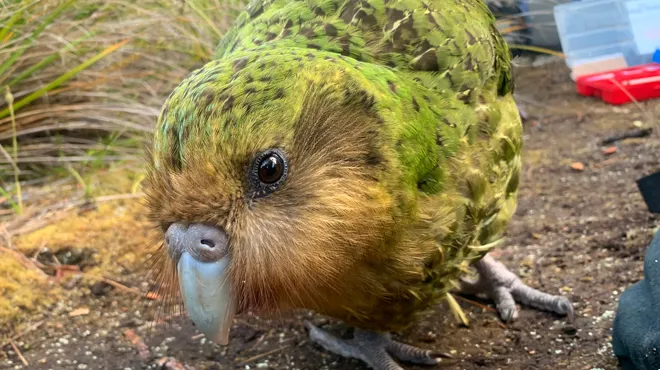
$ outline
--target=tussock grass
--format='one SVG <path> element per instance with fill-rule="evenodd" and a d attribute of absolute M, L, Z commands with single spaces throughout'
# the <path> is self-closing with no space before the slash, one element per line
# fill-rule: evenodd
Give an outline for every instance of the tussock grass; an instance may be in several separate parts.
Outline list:
<path fill-rule="evenodd" d="M 219 39 L 243 6 L 241 0 L 97 0 L 78 1 L 72 0 L 9 0 L 0 3 L 0 185 L 0 210 L 9 207 L 13 213 L 22 213 L 25 204 L 32 201 L 28 192 L 21 192 L 20 184 L 42 183 L 56 177 L 68 177 L 71 183 L 85 183 L 95 171 L 109 166 L 109 162 L 136 163 L 141 159 L 140 143 L 149 135 L 163 100 L 174 86 L 193 69 L 207 61 Z"/>

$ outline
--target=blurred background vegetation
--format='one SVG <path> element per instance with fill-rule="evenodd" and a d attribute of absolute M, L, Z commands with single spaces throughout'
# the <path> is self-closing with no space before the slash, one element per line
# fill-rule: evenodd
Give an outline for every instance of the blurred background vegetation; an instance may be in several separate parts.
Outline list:
<path fill-rule="evenodd" d="M 242 6 L 242 0 L 142 0 L 138 1 L 4 0 L 0 5 L 0 217 L 6 219 L 15 216 L 35 216 L 34 211 L 88 200 L 100 193 L 123 190 L 97 186 L 101 180 L 116 179 L 103 184 L 121 183 L 116 176 L 133 177 L 133 193 L 137 188 L 143 143 L 150 133 L 162 103 L 169 92 L 185 75 L 208 60 L 216 44 Z M 66 200 L 61 195 L 68 190 Z M 103 174 L 116 173 L 109 178 Z"/>

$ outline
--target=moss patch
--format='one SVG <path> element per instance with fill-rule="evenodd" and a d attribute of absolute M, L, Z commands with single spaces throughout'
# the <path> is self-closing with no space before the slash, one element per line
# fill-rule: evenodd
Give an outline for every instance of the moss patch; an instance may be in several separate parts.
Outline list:
<path fill-rule="evenodd" d="M 38 312 L 50 305 L 60 296 L 61 290 L 57 285 L 52 283 L 41 273 L 36 269 L 27 268 L 17 257 L 10 253 L 0 251 L 0 333 L 10 330 L 12 326 L 20 321 L 21 316 Z"/>
<path fill-rule="evenodd" d="M 118 281 L 126 281 L 130 275 L 144 275 L 147 271 L 148 266 L 146 262 L 155 245 L 156 235 L 145 216 L 145 208 L 139 199 L 126 200 L 101 203 L 93 210 L 81 211 L 31 233 L 13 238 L 14 249 L 28 257 L 40 252 L 38 260 L 45 265 L 54 266 L 56 258 L 62 264 L 77 265 L 84 273 L 82 277 L 84 283 L 90 285 L 98 280 L 87 275 L 101 276 Z M 43 276 L 37 268 L 29 269 L 13 253 L 0 253 L 0 335 L 16 331 L 23 324 L 28 322 L 34 313 L 43 312 L 55 302 L 70 298 L 71 289 L 63 289 L 73 275 L 57 280 L 52 276 Z M 52 269 L 48 270 L 52 275 Z"/>

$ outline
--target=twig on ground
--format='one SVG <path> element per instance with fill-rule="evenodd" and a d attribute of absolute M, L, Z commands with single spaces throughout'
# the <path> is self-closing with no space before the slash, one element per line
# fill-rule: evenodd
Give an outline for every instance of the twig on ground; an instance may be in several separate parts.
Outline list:
<path fill-rule="evenodd" d="M 45 321 L 44 319 L 33 324 L 21 332 L 16 334 L 10 338 L 4 343 L 0 346 L 0 348 L 4 347 L 5 345 L 10 344 L 12 340 L 13 341 L 17 340 L 23 336 L 35 330 L 41 326 Z"/>
<path fill-rule="evenodd" d="M 104 277 L 91 274 L 87 273 L 81 272 L 81 274 L 87 277 L 88 277 L 99 280 L 120 290 L 141 296 L 145 296 L 143 293 L 138 290 L 134 288 L 128 287 L 122 284 L 110 279 Z"/>
<path fill-rule="evenodd" d="M 31 260 L 35 262 L 35 264 L 36 264 L 41 267 L 42 264 L 38 262 L 38 258 L 43 250 L 46 244 L 46 243 L 44 240 L 31 258 Z"/>
<path fill-rule="evenodd" d="M 75 273 L 80 272 L 80 267 L 76 265 L 60 265 L 62 264 L 54 266 L 55 272 L 55 280 L 58 280 L 62 278 L 67 272 L 71 273 Z M 47 266 L 47 267 L 52 268 L 51 266 Z"/>
<path fill-rule="evenodd" d="M 54 262 L 56 266 L 60 266 L 62 265 L 58 258 L 53 253 L 52 257 L 53 261 Z"/>
<path fill-rule="evenodd" d="M 650 136 L 653 130 L 652 128 L 647 128 L 643 129 L 635 129 L 619 134 L 611 136 L 606 138 L 601 141 L 601 145 L 605 146 L 619 141 L 631 138 L 641 138 Z"/>
<path fill-rule="evenodd" d="M 503 329 L 508 329 L 506 325 L 500 321 L 499 317 L 495 318 L 494 322 Z"/>
<path fill-rule="evenodd" d="M 4 252 L 9 254 L 13 256 L 24 266 L 28 269 L 35 270 L 33 271 L 38 271 L 39 275 L 44 278 L 47 278 L 48 276 L 41 268 L 40 264 L 35 261 L 30 259 L 21 253 L 12 249 L 4 247 L 0 247 L 0 252 Z"/>
<path fill-rule="evenodd" d="M 454 295 L 454 297 L 465 302 L 476 306 L 481 308 L 486 311 L 492 312 L 497 314 L 497 310 L 493 308 L 475 301 L 466 298 L 458 295 Z M 504 329 L 507 329 L 507 326 L 500 321 L 499 322 L 499 318 L 497 318 L 494 322 L 499 326 Z"/>
<path fill-rule="evenodd" d="M 255 343 L 251 348 L 250 350 L 257 348 L 264 340 L 271 336 L 274 330 L 272 328 L 268 333 L 264 333 Z"/>
<path fill-rule="evenodd" d="M 291 347 L 290 343 L 289 345 L 283 346 L 267 352 L 253 356 L 247 359 L 241 361 L 236 365 L 240 366 L 244 365 L 248 363 L 252 362 L 279 352 L 290 347 Z"/>
<path fill-rule="evenodd" d="M 473 305 L 481 308 L 484 310 L 492 312 L 498 312 L 493 308 L 488 306 L 472 300 L 466 298 L 458 295 L 454 295 L 454 297 L 460 300 Z"/>
<path fill-rule="evenodd" d="M 24 365 L 25 366 L 29 366 L 29 364 L 28 362 L 22 354 L 18 347 L 16 345 L 13 340 L 10 340 L 10 344 L 15 352 L 16 354 Z"/>

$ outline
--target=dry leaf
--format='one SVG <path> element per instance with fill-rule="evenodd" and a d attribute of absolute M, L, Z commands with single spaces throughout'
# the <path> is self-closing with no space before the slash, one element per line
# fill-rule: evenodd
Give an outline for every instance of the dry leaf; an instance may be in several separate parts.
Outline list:
<path fill-rule="evenodd" d="M 129 329 L 124 332 L 125 337 L 134 345 L 137 347 L 139 354 L 142 359 L 146 359 L 150 357 L 151 354 L 149 348 L 140 336 L 136 334 L 134 330 Z"/>
<path fill-rule="evenodd" d="M 90 311 L 90 309 L 86 307 L 80 307 L 70 312 L 69 315 L 71 317 L 81 316 L 88 315 Z"/>
<path fill-rule="evenodd" d="M 584 164 L 580 162 L 573 162 L 570 167 L 574 170 L 579 171 L 583 171 L 585 168 Z"/>
<path fill-rule="evenodd" d="M 615 146 L 612 146 L 605 148 L 602 150 L 603 154 L 608 155 L 609 155 L 613 154 L 617 152 L 617 147 Z"/>

